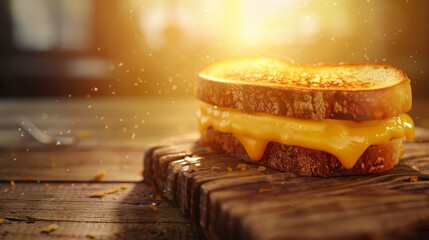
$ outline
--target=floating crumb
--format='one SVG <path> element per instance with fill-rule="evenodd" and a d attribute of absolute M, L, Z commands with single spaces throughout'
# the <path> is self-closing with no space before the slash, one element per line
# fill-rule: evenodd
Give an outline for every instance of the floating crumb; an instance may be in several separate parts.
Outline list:
<path fill-rule="evenodd" d="M 95 180 L 100 181 L 101 181 L 105 178 L 106 174 L 106 171 L 104 170 L 99 170 L 96 175 L 95 178 Z"/>
<path fill-rule="evenodd" d="M 196 165 L 194 164 L 196 163 L 192 163 L 189 165 L 188 172 L 190 173 L 194 172 L 198 172 L 199 171 Z"/>
<path fill-rule="evenodd" d="M 97 236 L 97 234 L 92 232 L 88 233 L 86 235 L 87 238 L 95 239 Z"/>
<path fill-rule="evenodd" d="M 411 168 L 416 171 L 420 171 L 419 167 L 414 165 L 411 167 Z"/>
<path fill-rule="evenodd" d="M 129 186 L 126 184 L 121 184 L 120 187 L 122 190 L 127 190 Z"/>
<path fill-rule="evenodd" d="M 260 193 L 270 192 L 272 190 L 269 188 L 261 188 L 257 191 Z"/>
<path fill-rule="evenodd" d="M 41 230 L 41 233 L 50 233 L 57 230 L 58 229 L 58 225 L 56 224 L 51 224 L 45 227 Z"/>
<path fill-rule="evenodd" d="M 262 172 L 266 170 L 267 168 L 264 166 L 259 166 L 257 169 L 257 171 Z"/>
<path fill-rule="evenodd" d="M 6 219 L 2 218 L 0 218 L 0 225 L 1 225 L 6 222 Z"/>
<path fill-rule="evenodd" d="M 157 212 L 158 211 L 158 207 L 152 204 L 150 204 L 149 207 L 152 211 L 153 212 Z"/>
<path fill-rule="evenodd" d="M 3 190 L 4 193 L 8 193 L 10 189 L 6 187 L 3 189 Z"/>
<path fill-rule="evenodd" d="M 96 197 L 100 198 L 105 196 L 106 194 L 106 192 L 104 191 L 97 191 L 99 192 L 94 192 L 90 194 L 90 197 Z"/>
<path fill-rule="evenodd" d="M 227 167 L 227 171 L 229 172 L 233 172 L 233 169 L 231 167 Z"/>
<path fill-rule="evenodd" d="M 162 196 L 160 194 L 156 194 L 155 197 L 155 201 L 162 201 Z"/>
<path fill-rule="evenodd" d="M 410 178 L 410 182 L 417 182 L 418 180 L 418 176 L 411 176 Z"/>
<path fill-rule="evenodd" d="M 10 180 L 10 185 L 11 187 L 15 187 L 16 185 L 15 181 L 14 180 Z"/>
<path fill-rule="evenodd" d="M 221 170 L 221 167 L 216 166 L 212 166 L 211 169 L 212 170 Z"/>

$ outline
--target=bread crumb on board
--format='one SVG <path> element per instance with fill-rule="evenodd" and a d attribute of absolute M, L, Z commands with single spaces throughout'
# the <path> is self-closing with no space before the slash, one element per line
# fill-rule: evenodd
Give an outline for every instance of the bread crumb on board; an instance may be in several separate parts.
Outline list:
<path fill-rule="evenodd" d="M 3 189 L 3 190 L 4 193 L 8 193 L 10 189 L 6 187 Z"/>
<path fill-rule="evenodd" d="M 48 225 L 43 228 L 42 228 L 40 232 L 43 233 L 50 233 L 56 231 L 58 229 L 58 225 L 56 224 L 51 224 L 49 225 Z"/>
<path fill-rule="evenodd" d="M 95 176 L 95 180 L 100 181 L 101 181 L 105 178 L 106 174 L 106 171 L 104 170 L 99 170 Z"/>
<path fill-rule="evenodd" d="M 264 166 L 259 166 L 257 169 L 257 171 L 261 172 L 266 171 L 267 168 Z"/>
<path fill-rule="evenodd" d="M 244 171 L 247 169 L 247 164 L 241 163 L 237 165 L 237 169 L 241 169 L 239 170 Z"/>
<path fill-rule="evenodd" d="M 15 187 L 16 185 L 15 181 L 14 180 L 10 180 L 10 185 L 11 187 Z"/>
<path fill-rule="evenodd" d="M 188 170 L 186 170 L 190 173 L 194 172 L 198 172 L 199 170 L 196 165 L 195 163 L 191 163 L 189 166 Z"/>
<path fill-rule="evenodd" d="M 0 218 L 0 225 L 1 225 L 6 222 L 6 219 L 2 218 Z"/>
<path fill-rule="evenodd" d="M 105 194 L 112 194 L 120 191 L 122 189 L 120 187 L 116 187 L 116 188 L 109 189 L 105 191 Z"/>
<path fill-rule="evenodd" d="M 412 182 L 417 182 L 419 178 L 417 177 L 419 176 L 411 176 L 409 181 Z"/>
<path fill-rule="evenodd" d="M 410 167 L 412 168 L 412 169 L 416 171 L 420 171 L 419 167 L 415 165 L 414 165 Z"/>
<path fill-rule="evenodd" d="M 97 238 L 97 234 L 92 232 L 89 233 L 88 234 L 87 232 L 86 237 L 92 239 L 96 239 Z"/>
<path fill-rule="evenodd" d="M 221 170 L 221 167 L 217 166 L 212 166 L 211 169 L 211 170 L 215 171 L 213 170 Z"/>
<path fill-rule="evenodd" d="M 122 185 L 105 190 L 98 191 L 90 193 L 89 197 L 90 196 L 92 198 L 100 198 L 106 196 L 108 194 L 113 194 L 121 191 L 122 190 L 126 190 L 128 189 L 128 185 L 126 184 L 120 184 Z"/>
<path fill-rule="evenodd" d="M 106 194 L 106 192 L 104 191 L 97 191 L 99 192 L 94 192 L 90 194 L 90 197 L 98 197 L 100 198 L 105 196 Z"/>
<path fill-rule="evenodd" d="M 233 172 L 233 169 L 231 167 L 227 167 L 227 171 L 229 172 Z"/>
<path fill-rule="evenodd" d="M 258 192 L 261 193 L 270 192 L 273 190 L 269 188 L 259 188 Z"/>
<path fill-rule="evenodd" d="M 149 207 L 152 211 L 153 212 L 157 212 L 158 211 L 158 207 L 152 204 L 150 204 Z"/>

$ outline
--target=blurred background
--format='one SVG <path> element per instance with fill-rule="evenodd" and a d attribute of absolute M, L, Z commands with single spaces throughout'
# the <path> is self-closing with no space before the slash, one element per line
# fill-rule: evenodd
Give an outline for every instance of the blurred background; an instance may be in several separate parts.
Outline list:
<path fill-rule="evenodd" d="M 84 96 L 146 96 L 193 95 L 193 83 L 199 69 L 210 62 L 231 57 L 257 55 L 289 57 L 301 63 L 334 62 L 376 62 L 389 64 L 403 69 L 412 79 L 414 98 L 429 98 L 429 13 L 429 1 L 405 0 L 359 0 L 337 1 L 299 0 L 205 0 L 198 1 L 168 0 L 1 0 L 0 5 L 0 97 L 12 97 L 59 96 L 65 97 Z"/>

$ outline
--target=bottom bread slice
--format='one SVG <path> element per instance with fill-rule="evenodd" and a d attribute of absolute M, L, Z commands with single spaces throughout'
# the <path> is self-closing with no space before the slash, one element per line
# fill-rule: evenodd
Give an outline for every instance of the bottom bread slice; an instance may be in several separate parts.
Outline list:
<path fill-rule="evenodd" d="M 294 146 L 288 146 L 280 143 L 270 142 L 267 146 L 261 160 L 255 161 L 250 159 L 241 143 L 230 133 L 219 132 L 213 128 L 207 128 L 202 134 L 201 141 L 213 148 L 223 150 L 228 154 L 242 160 L 262 165 L 286 172 L 291 172 L 303 176 L 320 176 L 324 177 L 369 174 L 384 172 L 394 167 L 398 162 L 403 153 L 403 146 L 402 139 L 391 139 L 387 144 L 369 146 L 356 163 L 353 168 L 349 169 L 343 167 L 339 160 L 331 154 L 317 150 Z"/>

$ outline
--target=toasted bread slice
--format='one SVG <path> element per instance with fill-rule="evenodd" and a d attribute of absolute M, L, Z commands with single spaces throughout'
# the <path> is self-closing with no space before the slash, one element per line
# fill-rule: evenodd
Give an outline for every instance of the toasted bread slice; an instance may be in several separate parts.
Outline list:
<path fill-rule="evenodd" d="M 247 112 L 263 112 L 276 115 L 309 119 L 375 120 L 388 118 L 410 111 L 412 99 L 410 81 L 404 72 L 391 66 L 374 64 L 300 65 L 294 64 L 288 61 L 277 59 L 258 57 L 231 60 L 213 64 L 202 70 L 198 77 L 196 94 L 199 99 L 207 103 L 223 107 L 232 108 Z"/>
<path fill-rule="evenodd" d="M 201 141 L 209 145 L 214 148 L 222 150 L 228 154 L 242 160 L 267 166 L 278 170 L 295 173 L 301 176 L 319 176 L 326 177 L 352 175 L 360 175 L 384 172 L 394 167 L 398 162 L 403 153 L 403 148 L 402 139 L 392 139 L 386 144 L 370 146 L 361 156 L 353 168 L 349 169 L 345 168 L 336 157 L 326 152 L 315 150 L 294 146 L 289 146 L 274 142 L 269 143 L 261 159 L 256 162 L 250 159 L 240 142 L 230 133 L 223 133 L 218 131 L 213 128 L 208 128 L 202 133 L 203 137 Z"/>

